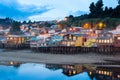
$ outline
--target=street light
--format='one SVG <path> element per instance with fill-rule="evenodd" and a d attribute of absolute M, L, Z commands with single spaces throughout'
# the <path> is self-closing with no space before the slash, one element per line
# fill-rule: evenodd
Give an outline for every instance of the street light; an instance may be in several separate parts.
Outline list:
<path fill-rule="evenodd" d="M 100 29 L 102 29 L 103 25 L 103 23 L 101 22 L 98 24 Z"/>
<path fill-rule="evenodd" d="M 83 27 L 86 29 L 90 28 L 90 27 L 89 23 L 85 23 Z"/>

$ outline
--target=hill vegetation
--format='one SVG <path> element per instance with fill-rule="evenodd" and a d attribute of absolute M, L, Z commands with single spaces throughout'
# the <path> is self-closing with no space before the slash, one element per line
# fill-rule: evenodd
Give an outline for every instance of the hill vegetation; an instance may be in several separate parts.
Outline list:
<path fill-rule="evenodd" d="M 102 0 L 98 0 L 96 3 L 92 2 L 89 7 L 90 12 L 89 14 L 85 14 L 77 17 L 75 17 L 72 15 L 68 16 L 66 21 L 59 22 L 58 24 L 61 24 L 62 23 L 69 26 L 82 26 L 86 28 L 101 28 L 99 29 L 103 28 L 112 29 L 116 27 L 116 26 L 120 24 L 120 4 L 118 4 L 115 8 L 109 7 L 105 6 L 107 7 L 103 7 L 104 5 Z"/>

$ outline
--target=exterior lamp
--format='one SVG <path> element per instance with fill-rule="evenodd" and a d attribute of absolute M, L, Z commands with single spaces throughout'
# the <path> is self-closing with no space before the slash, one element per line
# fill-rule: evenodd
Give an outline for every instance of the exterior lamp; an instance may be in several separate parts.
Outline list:
<path fill-rule="evenodd" d="M 71 31 L 72 31 L 72 28 L 68 29 Z"/>
<path fill-rule="evenodd" d="M 101 22 L 98 24 L 100 29 L 102 29 L 103 25 L 103 23 Z"/>
<path fill-rule="evenodd" d="M 117 75 L 118 78 L 120 78 L 120 75 Z"/>
<path fill-rule="evenodd" d="M 89 28 L 89 24 L 87 23 L 85 23 L 84 26 L 85 29 L 88 29 Z"/>
<path fill-rule="evenodd" d="M 108 40 L 104 40 L 105 44 L 107 41 Z"/>

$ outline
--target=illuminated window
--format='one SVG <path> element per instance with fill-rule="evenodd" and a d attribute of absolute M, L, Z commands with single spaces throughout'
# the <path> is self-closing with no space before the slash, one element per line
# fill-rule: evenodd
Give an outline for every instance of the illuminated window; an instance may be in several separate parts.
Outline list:
<path fill-rule="evenodd" d="M 104 73 L 104 71 L 100 71 L 102 72 L 103 75 Z"/>
<path fill-rule="evenodd" d="M 108 77 L 109 76 L 109 72 L 107 72 Z"/>
<path fill-rule="evenodd" d="M 99 43 L 101 43 L 101 40 L 99 40 Z"/>
<path fill-rule="evenodd" d="M 69 74 L 70 76 L 72 72 L 69 70 Z"/>
<path fill-rule="evenodd" d="M 110 72 L 110 76 L 112 76 L 112 72 Z"/>
<path fill-rule="evenodd" d="M 120 37 L 116 38 L 119 40 L 120 40 Z"/>
<path fill-rule="evenodd" d="M 99 71 L 99 74 L 101 74 L 101 71 Z"/>
<path fill-rule="evenodd" d="M 10 40 L 14 39 L 12 38 L 11 36 Z"/>
<path fill-rule="evenodd" d="M 117 75 L 118 78 L 120 78 L 120 75 Z"/>
<path fill-rule="evenodd" d="M 108 72 L 104 71 L 104 75 L 108 74 L 106 73 Z"/>
<path fill-rule="evenodd" d="M 72 36 L 70 34 L 69 39 L 72 39 Z"/>
<path fill-rule="evenodd" d="M 77 71 L 73 70 L 73 74 L 76 74 L 76 72 Z"/>
<path fill-rule="evenodd" d="M 74 35 L 73 40 L 76 40 L 76 37 Z"/>
<path fill-rule="evenodd" d="M 90 70 L 89 74 L 92 75 L 92 72 Z"/>
<path fill-rule="evenodd" d="M 110 43 L 110 40 L 107 40 L 107 43 Z"/>
<path fill-rule="evenodd" d="M 104 40 L 104 43 L 107 43 L 107 40 Z"/>
<path fill-rule="evenodd" d="M 110 39 L 110 43 L 113 43 L 113 41 L 114 40 Z"/>
<path fill-rule="evenodd" d="M 104 43 L 104 40 L 102 40 L 102 43 Z"/>

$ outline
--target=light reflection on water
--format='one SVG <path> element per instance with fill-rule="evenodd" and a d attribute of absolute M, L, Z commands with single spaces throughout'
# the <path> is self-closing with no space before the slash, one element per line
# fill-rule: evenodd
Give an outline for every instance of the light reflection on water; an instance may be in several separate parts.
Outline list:
<path fill-rule="evenodd" d="M 90 64 L 76 64 L 72 65 L 74 64 L 68 65 L 69 64 L 65 65 L 67 64 L 62 65 L 58 64 L 60 65 L 52 64 L 44 64 L 28 63 L 24 63 L 24 64 L 13 62 L 13 64 L 1 65 L 0 66 L 0 80 L 104 80 L 102 79 L 107 80 L 120 80 L 120 68 L 118 67 L 114 67 L 98 66 L 94 66 Z"/>

